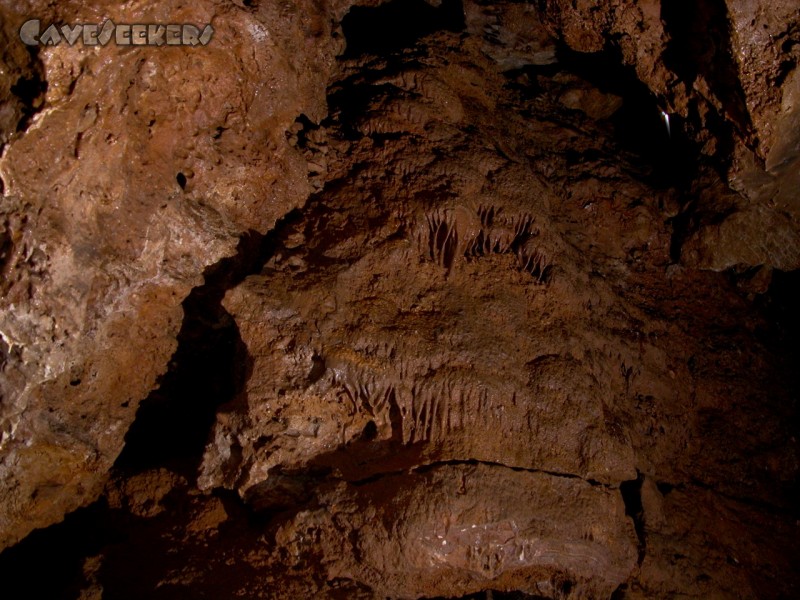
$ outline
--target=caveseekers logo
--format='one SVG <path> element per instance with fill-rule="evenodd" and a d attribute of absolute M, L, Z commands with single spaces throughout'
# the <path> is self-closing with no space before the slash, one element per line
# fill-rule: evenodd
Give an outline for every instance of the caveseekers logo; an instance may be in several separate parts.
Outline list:
<path fill-rule="evenodd" d="M 24 23 L 20 29 L 19 35 L 22 42 L 30 46 L 57 46 L 63 41 L 71 47 L 80 41 L 86 46 L 104 46 L 112 41 L 119 46 L 135 45 L 150 46 L 205 46 L 212 40 L 214 28 L 209 24 L 201 29 L 191 24 L 116 24 L 109 20 L 101 25 L 93 24 L 59 25 L 51 24 L 43 30 L 40 19 L 32 19 Z"/>

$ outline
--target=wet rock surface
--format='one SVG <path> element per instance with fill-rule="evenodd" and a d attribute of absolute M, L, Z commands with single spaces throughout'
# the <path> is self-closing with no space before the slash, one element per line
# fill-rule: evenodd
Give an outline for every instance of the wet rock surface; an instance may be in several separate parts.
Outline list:
<path fill-rule="evenodd" d="M 41 597 L 108 598 L 646 598 L 650 597 L 791 598 L 798 594 L 796 303 L 795 143 L 774 129 L 793 120 L 797 11 L 790 5 L 699 3 L 687 25 L 660 5 L 421 1 L 352 8 L 342 3 L 138 7 L 102 15 L 121 20 L 214 22 L 215 42 L 202 49 L 45 48 L 31 55 L 11 46 L 2 59 L 27 86 L 0 88 L 4 188 L 0 536 L 0 567 L 18 593 L 29 589 L 12 576 L 44 557 L 59 566 L 53 577 L 35 584 Z M 52 18 L 97 20 L 96 11 L 68 4 L 52 10 Z M 702 24 L 727 35 L 709 46 L 693 39 Z M 659 111 L 673 116 L 668 133 Z"/>

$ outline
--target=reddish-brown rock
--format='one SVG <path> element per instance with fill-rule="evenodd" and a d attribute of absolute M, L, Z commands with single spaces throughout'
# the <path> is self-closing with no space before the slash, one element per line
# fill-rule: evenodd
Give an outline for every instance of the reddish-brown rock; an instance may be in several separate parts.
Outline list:
<path fill-rule="evenodd" d="M 798 595 L 796 401 L 793 273 L 800 257 L 796 221 L 796 8 L 789 3 L 699 2 L 685 20 L 665 3 L 517 2 L 401 0 L 377 11 L 353 9 L 344 1 L 150 4 L 3 6 L 5 40 L 0 100 L 3 193 L 0 238 L 0 548 L 4 592 L 15 596 L 103 598 L 503 598 L 794 597 Z M 31 53 L 13 45 L 18 21 L 33 12 L 46 21 L 212 21 L 215 41 L 203 48 L 49 47 Z M 50 577 L 22 578 L 19 572 L 59 564 Z M 659 120 L 659 109 L 672 115 L 672 131 Z"/>
<path fill-rule="evenodd" d="M 493 60 L 480 57 L 481 44 L 470 39 L 457 57 L 444 51 L 423 68 L 410 58 L 391 79 L 357 81 L 371 100 L 354 122 L 316 132 L 314 148 L 341 168 L 298 217 L 283 223 L 276 233 L 274 252 L 262 271 L 229 292 L 223 303 L 236 321 L 250 360 L 250 376 L 241 395 L 220 411 L 198 482 L 202 489 L 230 488 L 260 512 L 321 503 L 322 507 L 289 519 L 275 541 L 293 557 L 301 538 L 314 540 L 327 580 L 352 579 L 381 596 L 407 598 L 467 594 L 489 587 L 557 598 L 561 577 L 586 597 L 606 597 L 624 582 L 657 589 L 660 571 L 638 570 L 621 541 L 606 541 L 612 580 L 568 571 L 567 560 L 538 565 L 532 580 L 525 564 L 493 573 L 483 585 L 475 582 L 476 565 L 458 564 L 459 579 L 449 579 L 449 562 L 429 582 L 417 563 L 425 553 L 401 533 L 406 503 L 414 505 L 414 520 L 436 520 L 428 513 L 460 514 L 458 494 L 449 496 L 415 474 L 477 463 L 528 489 L 527 477 L 599 487 L 639 519 L 639 552 L 646 553 L 645 523 L 687 520 L 637 496 L 642 472 L 648 482 L 693 482 L 737 498 L 789 505 L 797 446 L 779 415 L 791 408 L 768 350 L 746 345 L 745 305 L 719 276 L 670 266 L 669 193 L 649 189 L 619 164 L 598 160 L 591 178 L 580 168 L 568 169 L 568 153 L 600 154 L 599 132 L 582 111 L 564 112 L 564 95 L 588 86 L 572 77 L 555 77 L 537 100 L 537 114 L 507 113 L 499 124 L 491 112 L 520 100 L 504 89 Z M 488 512 L 524 510 L 541 522 L 553 517 L 535 499 L 504 500 L 501 510 L 488 492 L 473 500 Z M 390 513 L 368 490 L 388 477 L 414 500 L 392 500 Z M 739 411 L 766 410 L 772 414 L 759 429 L 739 438 Z M 327 476 L 346 481 L 332 501 L 315 483 Z M 618 528 L 615 513 L 600 511 L 590 519 L 598 526 Z M 730 590 L 726 578 L 713 575 L 701 590 Z M 568 137 L 541 116 L 554 114 L 572 126 Z M 520 549 L 527 538 L 507 525 L 506 543 Z M 722 337 L 704 316 L 723 307 Z M 464 84 L 465 69 L 482 83 L 480 90 Z M 344 126 L 354 126 L 364 136 L 348 142 Z M 474 524 L 495 531 L 496 521 L 487 516 Z M 780 517 L 783 544 L 792 524 Z M 319 572 L 309 557 L 297 568 Z M 340 503 L 360 507 L 339 513 Z M 391 533 L 373 531 L 372 520 Z M 438 49 L 454 43 L 443 37 Z"/>
<path fill-rule="evenodd" d="M 374 597 L 414 598 L 476 593 L 488 588 L 517 590 L 537 596 L 609 597 L 636 567 L 636 535 L 618 493 L 577 479 L 516 471 L 501 467 L 452 465 L 436 467 L 419 473 L 389 476 L 354 488 L 343 486 L 323 493 L 317 510 L 303 511 L 276 532 L 277 545 L 288 552 L 287 566 L 309 564 L 311 556 L 321 552 L 327 580 L 354 579 L 372 588 Z"/>
<path fill-rule="evenodd" d="M 605 51 L 620 55 L 623 62 L 635 69 L 637 77 L 650 88 L 661 110 L 683 121 L 683 125 L 696 139 L 705 141 L 702 151 L 722 159 L 733 187 L 742 195 L 733 211 L 723 223 L 701 224 L 693 234 L 693 250 L 686 259 L 693 266 L 722 270 L 735 265 L 766 266 L 790 271 L 800 267 L 800 245 L 797 239 L 798 200 L 796 191 L 800 169 L 800 135 L 798 131 L 800 83 L 796 66 L 800 57 L 800 9 L 794 1 L 709 0 L 691 3 L 664 3 L 653 1 L 599 3 L 586 1 L 546 0 L 543 11 L 550 30 L 574 50 L 589 53 Z M 702 206 L 714 202 L 701 194 L 697 203 Z M 764 241 L 764 230 L 774 232 L 774 238 Z M 731 146 L 735 160 L 729 162 Z"/>
<path fill-rule="evenodd" d="M 47 93 L 30 126 L 7 146 L 0 168 L 5 187 L 2 210 L 4 226 L 2 345 L 3 363 L 2 448 L 0 452 L 0 547 L 13 543 L 33 528 L 47 525 L 97 496 L 140 402 L 155 385 L 176 347 L 183 298 L 202 281 L 202 270 L 234 252 L 241 233 L 248 230 L 266 231 L 282 215 L 301 204 L 310 191 L 305 160 L 287 144 L 285 133 L 301 113 L 318 120 L 324 113 L 326 77 L 339 44 L 331 35 L 332 8 L 319 5 L 283 10 L 267 5 L 258 10 L 209 2 L 187 6 L 177 3 L 123 7 L 116 5 L 87 7 L 75 2 L 35 13 L 42 21 L 87 22 L 214 22 L 214 43 L 198 48 L 59 45 L 38 51 Z M 30 12 L 6 6 L 3 19 L 17 28 Z M 17 62 L 21 41 L 12 39 L 9 53 Z"/>

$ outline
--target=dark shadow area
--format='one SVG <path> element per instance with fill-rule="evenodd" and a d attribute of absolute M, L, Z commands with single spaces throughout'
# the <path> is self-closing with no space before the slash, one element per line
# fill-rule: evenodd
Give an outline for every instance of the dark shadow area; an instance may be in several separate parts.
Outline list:
<path fill-rule="evenodd" d="M 26 46 L 30 56 L 30 62 L 32 73 L 27 77 L 20 77 L 10 88 L 11 93 L 18 97 L 22 105 L 20 120 L 17 125 L 17 132 L 25 131 L 36 113 L 40 111 L 44 103 L 44 96 L 48 87 L 47 83 L 43 76 L 44 68 L 39 57 L 39 48 L 35 46 Z"/>
<path fill-rule="evenodd" d="M 103 549 L 102 563 L 95 576 L 103 591 L 103 597 L 115 600 L 186 600 L 212 599 L 232 597 L 239 580 L 246 576 L 239 565 L 226 565 L 219 555 L 238 545 L 252 544 L 254 535 L 248 532 L 251 522 L 247 512 L 238 500 L 230 494 L 215 494 L 224 504 L 231 520 L 221 525 L 214 539 L 217 546 L 211 547 L 203 536 L 182 535 L 178 552 L 172 530 L 184 532 L 191 528 L 192 519 L 198 508 L 197 502 L 208 502 L 195 499 L 184 490 L 179 490 L 165 501 L 165 512 L 153 518 L 141 518 L 122 511 L 110 511 L 107 520 L 124 533 L 124 537 Z M 214 590 L 174 575 L 184 570 L 187 564 L 192 564 L 208 572 L 213 572 Z"/>
<path fill-rule="evenodd" d="M 108 510 L 102 501 L 69 514 L 62 523 L 32 532 L 24 540 L 0 553 L 0 578 L 3 598 L 36 598 L 57 600 L 77 598 L 80 589 L 84 585 L 83 566 L 85 558 L 95 555 L 108 545 L 118 542 L 122 537 L 119 532 L 103 524 L 103 516 Z"/>
<path fill-rule="evenodd" d="M 272 231 L 265 236 L 252 231 L 242 235 L 235 255 L 205 269 L 205 284 L 194 289 L 183 303 L 184 319 L 178 337 L 178 347 L 160 384 L 140 405 L 134 422 L 126 435 L 124 448 L 114 466 L 116 471 L 130 474 L 158 467 L 168 467 L 193 479 L 219 406 L 232 400 L 241 392 L 250 373 L 251 361 L 234 320 L 221 304 L 225 294 L 249 275 L 258 273 L 279 246 L 282 231 L 300 218 L 301 210 L 295 209 L 278 221 Z"/>
<path fill-rule="evenodd" d="M 734 122 L 741 133 L 746 134 L 751 126 L 730 40 L 729 21 L 727 6 L 724 0 L 669 0 L 661 3 L 661 16 L 670 39 L 664 58 L 665 65 L 679 76 L 689 90 L 700 76 L 706 81 L 714 94 L 722 103 L 726 116 Z"/>
<path fill-rule="evenodd" d="M 633 521 L 638 541 L 638 559 L 640 565 L 644 557 L 646 549 L 646 544 L 644 526 L 644 516 L 641 495 L 641 490 L 644 479 L 640 473 L 637 479 L 620 483 L 620 492 L 622 496 L 625 507 L 625 512 Z"/>
<path fill-rule="evenodd" d="M 17 545 L 0 553 L 0 576 L 3 582 L 3 598 L 15 599 L 74 600 L 99 597 L 86 592 L 102 590 L 102 598 L 109 600 L 217 600 L 235 597 L 242 581 L 259 576 L 242 556 L 263 547 L 262 533 L 276 513 L 254 515 L 233 492 L 218 491 L 210 498 L 188 494 L 186 488 L 174 489 L 163 502 L 165 511 L 154 517 L 144 518 L 125 511 L 110 509 L 104 500 L 70 514 L 63 523 L 34 532 Z M 215 500 L 221 502 L 229 518 L 216 529 L 211 545 L 206 534 L 191 535 L 192 522 Z M 191 572 L 189 578 L 175 577 L 187 569 L 188 564 L 203 572 Z"/>
<path fill-rule="evenodd" d="M 768 292 L 757 297 L 755 303 L 763 312 L 770 323 L 770 330 L 755 332 L 761 341 L 775 349 L 775 353 L 784 361 L 787 380 L 792 392 L 793 404 L 790 408 L 791 421 L 790 428 L 796 438 L 800 435 L 800 372 L 797 367 L 800 362 L 800 289 L 800 270 L 788 272 L 774 270 Z M 794 515 L 800 519 L 800 480 L 796 477 L 789 483 L 787 493 L 795 508 Z"/>
<path fill-rule="evenodd" d="M 800 293 L 800 271 L 794 271 L 786 272 L 774 269 L 768 293 L 758 297 L 757 304 L 774 324 L 775 328 L 773 341 L 782 345 L 794 354 L 800 354 L 800 346 L 798 342 L 800 338 Z"/>
<path fill-rule="evenodd" d="M 363 81 L 363 75 L 359 75 L 357 80 L 344 80 L 328 91 L 328 100 L 331 116 L 323 123 L 329 125 L 335 122 L 340 128 L 341 132 L 345 139 L 352 140 L 359 140 L 363 135 L 358 128 L 359 119 L 363 117 L 373 99 L 377 98 L 386 93 L 392 94 L 398 92 L 397 88 L 389 84 L 377 85 L 372 85 L 367 81 Z"/>
<path fill-rule="evenodd" d="M 695 211 L 697 200 L 694 195 L 689 195 L 686 200 L 685 204 L 682 211 L 670 220 L 672 227 L 672 233 L 670 243 L 670 260 L 675 264 L 680 264 L 681 254 L 683 246 L 685 242 L 696 228 L 696 223 L 697 219 Z"/>
<path fill-rule="evenodd" d="M 610 119 L 613 126 L 614 138 L 623 151 L 632 154 L 634 163 L 650 172 L 649 183 L 660 188 L 687 189 L 696 175 L 699 157 L 699 150 L 686 134 L 685 123 L 676 115 L 669 115 L 669 129 L 664 119 L 663 107 L 659 105 L 658 100 L 637 77 L 634 69 L 623 64 L 622 59 L 617 50 L 611 49 L 596 53 L 581 53 L 563 47 L 558 50 L 559 68 L 572 73 L 587 81 L 604 93 L 614 94 L 622 98 L 623 104 Z"/>
<path fill-rule="evenodd" d="M 320 124 L 328 127 L 335 126 L 346 140 L 357 140 L 365 136 L 358 126 L 368 113 L 371 104 L 383 98 L 400 98 L 409 93 L 390 83 L 376 83 L 376 80 L 390 78 L 394 75 L 423 66 L 430 55 L 430 48 L 419 39 L 438 31 L 462 32 L 466 26 L 462 0 L 445 0 L 436 8 L 424 0 L 393 0 L 376 7 L 353 7 L 343 19 L 342 28 L 347 43 L 346 50 L 339 60 L 358 59 L 358 68 L 354 73 L 335 82 L 328 90 L 329 115 Z M 371 137 L 379 144 L 384 139 L 407 134 L 391 133 L 371 133 Z"/>
<path fill-rule="evenodd" d="M 547 65 L 530 65 L 504 72 L 509 80 L 509 87 L 519 94 L 523 102 L 532 103 L 540 96 L 547 95 L 557 98 L 562 91 L 557 76 L 566 73 L 577 77 L 603 93 L 619 97 L 623 103 L 610 117 L 596 121 L 603 127 L 609 126 L 609 138 L 615 146 L 612 153 L 617 156 L 621 153 L 639 177 L 655 188 L 666 189 L 688 190 L 698 173 L 702 158 L 699 145 L 694 141 L 694 125 L 673 114 L 668 114 L 646 85 L 639 80 L 633 67 L 624 64 L 618 48 L 610 46 L 605 50 L 594 53 L 580 53 L 562 44 L 557 49 L 557 62 Z M 568 167 L 597 160 L 600 156 L 567 151 Z M 538 118 L 536 112 L 527 110 L 532 118 Z"/>
<path fill-rule="evenodd" d="M 670 40 L 664 55 L 665 66 L 676 73 L 687 89 L 691 89 L 698 78 L 702 78 L 722 105 L 722 115 L 715 109 L 706 112 L 705 121 L 701 123 L 699 117 L 700 109 L 695 100 L 690 106 L 690 110 L 696 121 L 690 125 L 699 136 L 701 127 L 711 133 L 717 142 L 714 157 L 716 170 L 724 178 L 728 172 L 733 151 L 735 130 L 746 141 L 753 130 L 730 41 L 729 17 L 725 0 L 674 0 L 669 2 L 662 2 L 661 15 Z"/>
<path fill-rule="evenodd" d="M 436 31 L 445 30 L 456 32 L 462 31 L 465 25 L 464 9 L 461 0 L 443 0 L 439 7 L 435 7 L 423 0 L 394 0 L 376 7 L 353 7 L 343 19 L 342 26 L 347 45 L 344 57 L 348 58 L 368 54 L 382 55 L 412 46 L 417 40 Z"/>
<path fill-rule="evenodd" d="M 235 256 L 225 259 L 205 270 L 205 284 L 194 289 L 183 303 L 184 319 L 178 337 L 178 347 L 158 388 L 141 403 L 134 422 L 125 438 L 125 447 L 115 463 L 116 471 L 137 472 L 165 465 L 192 477 L 200 458 L 218 407 L 233 398 L 242 388 L 248 374 L 249 359 L 235 323 L 221 304 L 225 292 L 258 267 L 264 237 L 252 232 L 242 237 Z"/>

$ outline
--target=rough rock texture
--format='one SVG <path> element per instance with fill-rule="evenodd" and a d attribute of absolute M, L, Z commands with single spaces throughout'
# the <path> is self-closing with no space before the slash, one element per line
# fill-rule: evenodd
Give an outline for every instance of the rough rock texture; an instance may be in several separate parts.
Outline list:
<path fill-rule="evenodd" d="M 278 530 L 275 541 L 290 552 L 289 564 L 321 549 L 328 580 L 353 578 L 372 589 L 375 597 L 415 598 L 443 594 L 480 592 L 489 584 L 498 589 L 516 589 L 548 597 L 573 594 L 578 597 L 608 597 L 623 582 L 636 563 L 636 538 L 618 493 L 579 480 L 485 466 L 450 465 L 437 467 L 421 474 L 391 476 L 359 486 L 356 491 L 339 489 L 322 495 L 319 509 L 300 512 L 290 525 Z"/>
<path fill-rule="evenodd" d="M 738 265 L 775 267 L 784 270 L 800 269 L 800 239 L 797 234 L 798 205 L 796 192 L 800 167 L 800 104 L 800 72 L 797 68 L 800 51 L 800 8 L 795 1 L 767 2 L 736 0 L 704 0 L 697 2 L 618 1 L 601 3 L 589 1 L 544 0 L 540 3 L 550 30 L 574 50 L 588 53 L 606 51 L 618 54 L 625 64 L 633 66 L 640 81 L 646 84 L 656 99 L 660 110 L 670 114 L 675 132 L 683 128 L 703 144 L 702 153 L 718 157 L 734 189 L 741 194 L 723 222 L 697 222 L 690 238 L 694 250 L 685 259 L 686 264 L 705 269 L 723 270 Z M 762 241 L 763 230 L 776 231 L 774 246 Z M 712 201 L 701 195 L 696 202 L 702 205 Z"/>
<path fill-rule="evenodd" d="M 603 157 L 599 132 L 582 113 L 563 110 L 564 77 L 547 84 L 530 111 L 507 111 L 502 124 L 491 117 L 503 103 L 510 105 L 519 97 L 506 91 L 492 61 L 480 58 L 481 44 L 467 38 L 455 54 L 410 55 L 384 66 L 361 60 L 350 64 L 349 93 L 368 98 L 364 111 L 317 146 L 342 169 L 304 211 L 305 218 L 282 224 L 274 253 L 262 272 L 229 292 L 223 304 L 237 322 L 253 371 L 240 398 L 222 409 L 198 480 L 201 488 L 231 487 L 255 509 L 284 508 L 314 498 L 314 473 L 350 480 L 352 501 L 380 511 L 380 502 L 364 499 L 358 481 L 396 472 L 413 474 L 417 469 L 468 463 L 574 477 L 611 488 L 621 501 L 621 483 L 633 484 L 639 471 L 662 482 L 694 482 L 739 498 L 753 498 L 788 507 L 797 458 L 791 430 L 779 415 L 790 416 L 792 400 L 767 380 L 782 377 L 770 368 L 773 358 L 757 345 L 736 347 L 748 356 L 721 377 L 707 371 L 728 361 L 743 307 L 718 278 L 669 268 L 668 192 L 649 191 L 620 165 L 598 158 L 591 179 L 570 176 L 568 152 Z M 382 594 L 410 597 L 472 592 L 440 575 L 431 589 L 380 588 L 360 562 L 347 568 L 350 576 Z M 724 442 L 740 428 L 728 406 L 748 411 L 772 405 L 775 417 L 736 449 Z M 673 302 L 692 307 L 704 302 L 726 307 L 730 320 L 724 342 L 700 314 L 672 320 Z M 533 565 L 521 564 L 497 586 L 538 594 L 544 591 L 525 582 Z M 630 576 L 635 571 L 624 549 L 631 541 L 608 541 L 618 555 L 605 567 Z M 375 553 L 401 561 L 408 551 L 402 536 Z M 337 518 L 341 538 L 363 527 L 355 515 Z M 459 564 L 464 577 L 478 580 L 485 575 L 476 564 Z M 555 116 L 572 129 L 566 140 L 554 133 Z M 562 563 L 546 567 L 548 581 L 560 578 Z M 522 548 L 526 536 L 509 531 L 509 544 Z M 577 595 L 606 597 L 610 591 L 590 590 Z M 489 516 L 475 526 L 497 527 Z M 305 531 L 305 512 L 293 526 Z M 441 573 L 436 559 L 426 568 Z"/>
<path fill-rule="evenodd" d="M 795 215 L 797 141 L 775 133 L 795 121 L 797 9 L 790 3 L 699 2 L 684 20 L 664 3 L 398 1 L 377 9 L 340 2 L 81 6 L 69 3 L 49 9 L 51 19 L 211 22 L 216 28 L 214 43 L 203 49 L 46 48 L 32 55 L 10 45 L 2 57 L 8 77 L 0 90 L 3 153 L 2 314 L 0 545 L 7 546 L 99 498 L 97 502 L 0 553 L 0 571 L 11 593 L 68 598 L 790 598 L 798 596 L 798 483 L 795 275 L 800 249 Z M 30 584 L 11 575 L 42 561 L 61 566 L 53 576 Z M 673 115 L 671 136 L 659 120 L 659 104 Z M 28 12 L 5 6 L 6 24 Z"/>
<path fill-rule="evenodd" d="M 287 144 L 284 133 L 301 113 L 318 120 L 325 112 L 325 73 L 340 45 L 331 35 L 332 8 L 320 5 L 281 7 L 266 5 L 257 10 L 209 2 L 189 8 L 178 3 L 140 6 L 61 4 L 56 11 L 35 11 L 42 21 L 97 22 L 109 17 L 116 22 L 214 22 L 215 42 L 201 49 L 104 47 L 98 50 L 65 44 L 40 50 L 37 59 L 48 91 L 30 126 L 6 149 L 0 167 L 5 189 L 2 208 L 3 244 L 2 384 L 0 471 L 3 493 L 0 505 L 0 547 L 15 542 L 33 528 L 50 524 L 98 495 L 141 401 L 153 387 L 175 349 L 183 298 L 202 281 L 203 269 L 235 251 L 241 231 L 267 231 L 280 216 L 302 203 L 310 191 L 305 160 Z M 4 22 L 19 24 L 34 10 L 6 6 Z M 7 59 L 10 69 L 19 63 L 19 40 L 12 41 Z"/>
<path fill-rule="evenodd" d="M 17 31 L 12 22 L 4 19 L 0 27 L 0 40 L 2 41 L 3 53 L 0 59 L 2 67 L 2 78 L 0 82 L 0 144 L 5 145 L 14 133 L 26 126 L 27 120 L 41 104 L 40 96 L 43 89 L 40 70 L 25 46 L 17 42 Z"/>

